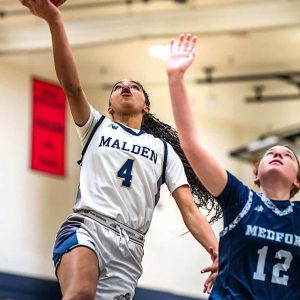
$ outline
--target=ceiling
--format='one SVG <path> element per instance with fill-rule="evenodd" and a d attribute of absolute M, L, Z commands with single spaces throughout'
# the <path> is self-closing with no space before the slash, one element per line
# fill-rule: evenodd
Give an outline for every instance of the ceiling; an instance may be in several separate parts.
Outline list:
<path fill-rule="evenodd" d="M 187 74 L 187 84 L 196 113 L 244 126 L 268 130 L 290 125 L 297 123 L 299 118 L 299 100 L 282 100 L 273 102 L 248 104 L 244 101 L 245 97 L 254 95 L 253 86 L 264 85 L 264 94 L 269 95 L 298 95 L 298 86 L 282 80 L 274 79 L 208 84 L 198 84 L 197 80 L 205 78 L 204 68 L 214 66 L 213 78 L 221 77 L 296 71 L 300 71 L 300 0 L 191 0 L 187 1 L 155 0 L 142 1 L 116 0 L 107 1 L 101 0 L 68 0 L 61 8 L 69 37 L 79 69 L 83 85 L 90 88 L 96 88 L 104 90 L 116 80 L 128 75 L 139 80 L 156 95 L 167 95 L 166 79 L 163 62 L 151 57 L 148 52 L 148 46 L 167 43 L 169 39 L 183 32 L 189 32 L 199 37 L 198 52 L 196 61 Z M 0 57 L 0 61 L 27 66 L 33 73 L 51 79 L 55 79 L 51 54 L 50 36 L 45 22 L 29 14 L 18 1 L 0 0 Z M 154 106 L 159 107 L 161 99 L 152 99 Z"/>

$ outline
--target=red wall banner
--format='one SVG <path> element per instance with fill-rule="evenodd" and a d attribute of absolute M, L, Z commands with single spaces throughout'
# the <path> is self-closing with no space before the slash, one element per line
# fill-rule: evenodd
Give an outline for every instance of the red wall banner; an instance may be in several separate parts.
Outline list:
<path fill-rule="evenodd" d="M 58 85 L 40 80 L 36 79 L 32 79 L 32 86 L 33 103 L 32 112 L 32 136 L 31 169 L 55 175 L 64 176 L 65 174 L 65 131 L 66 109 L 66 98 L 62 88 Z"/>

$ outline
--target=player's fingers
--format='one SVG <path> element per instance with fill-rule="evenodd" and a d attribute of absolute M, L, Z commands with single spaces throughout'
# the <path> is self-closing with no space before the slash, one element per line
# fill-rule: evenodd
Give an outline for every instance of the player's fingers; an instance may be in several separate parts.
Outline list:
<path fill-rule="evenodd" d="M 202 273 L 212 272 L 213 271 L 213 267 L 211 266 L 207 267 L 205 267 L 205 268 L 201 270 L 201 274 Z"/>
<path fill-rule="evenodd" d="M 189 47 L 190 51 L 194 51 L 196 50 L 197 40 L 197 36 L 193 36 L 193 38 L 192 36 L 190 40 Z"/>
<path fill-rule="evenodd" d="M 188 50 L 190 45 L 191 37 L 192 39 L 191 34 L 187 34 L 185 37 L 183 48 L 184 50 Z"/>
<path fill-rule="evenodd" d="M 205 281 L 203 291 L 204 293 L 208 293 L 211 289 L 212 284 L 209 278 Z"/>
<path fill-rule="evenodd" d="M 216 274 L 214 273 L 212 273 L 206 280 L 204 284 L 204 289 L 203 291 L 207 292 L 205 293 L 210 293 L 214 284 L 214 283 L 216 279 Z"/>
<path fill-rule="evenodd" d="M 180 34 L 179 38 L 178 39 L 178 47 L 177 45 L 179 52 L 181 50 L 185 37 L 185 35 L 184 34 Z"/>
<path fill-rule="evenodd" d="M 206 293 L 210 294 L 209 293 L 211 292 L 213 285 L 214 282 L 210 281 L 207 285 L 206 289 Z"/>
<path fill-rule="evenodd" d="M 34 4 L 34 1 L 30 0 L 20 0 L 20 2 L 21 2 L 23 6 L 25 6 L 30 9 L 31 9 Z"/>
<path fill-rule="evenodd" d="M 172 38 L 169 44 L 170 46 L 170 53 L 173 54 L 174 50 L 175 40 L 173 39 Z"/>

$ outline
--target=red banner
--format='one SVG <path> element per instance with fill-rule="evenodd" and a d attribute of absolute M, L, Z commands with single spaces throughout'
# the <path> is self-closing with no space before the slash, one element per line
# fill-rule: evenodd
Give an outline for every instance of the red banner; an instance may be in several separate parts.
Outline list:
<path fill-rule="evenodd" d="M 32 84 L 33 105 L 32 116 L 32 140 L 31 163 L 31 168 L 40 171 L 47 173 L 61 176 L 65 176 L 65 130 L 66 108 L 66 98 L 62 88 L 58 85 L 40 80 L 36 79 L 33 79 Z"/>

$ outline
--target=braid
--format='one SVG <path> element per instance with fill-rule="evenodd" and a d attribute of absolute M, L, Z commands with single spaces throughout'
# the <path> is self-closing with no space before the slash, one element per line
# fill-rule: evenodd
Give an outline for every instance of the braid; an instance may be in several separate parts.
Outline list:
<path fill-rule="evenodd" d="M 183 164 L 187 178 L 193 197 L 194 201 L 198 208 L 202 208 L 208 211 L 208 215 L 214 210 L 214 214 L 208 222 L 213 223 L 222 217 L 222 212 L 220 207 L 213 197 L 206 189 L 198 179 L 191 167 L 180 145 L 179 139 L 176 130 L 167 124 L 162 122 L 152 114 L 149 113 L 144 115 L 143 121 L 141 129 L 142 129 L 148 133 L 153 135 L 158 138 L 162 138 L 166 140 L 173 148 L 180 158 Z"/>

